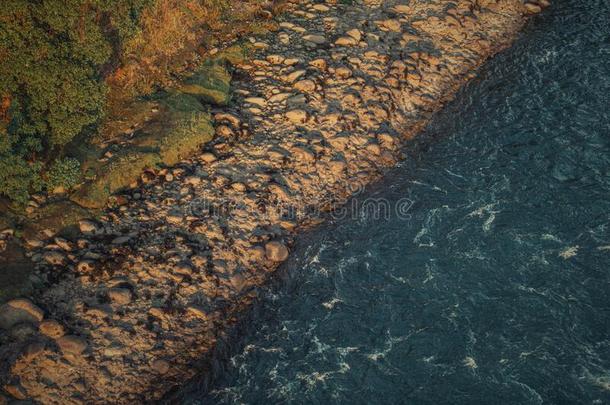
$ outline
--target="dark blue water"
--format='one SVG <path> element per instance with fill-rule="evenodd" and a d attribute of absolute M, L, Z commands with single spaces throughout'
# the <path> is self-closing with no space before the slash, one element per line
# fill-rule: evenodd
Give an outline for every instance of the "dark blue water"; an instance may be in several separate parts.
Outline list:
<path fill-rule="evenodd" d="M 266 294 L 247 328 L 243 344 L 232 357 L 226 370 L 206 393 L 195 385 L 186 390 L 184 403 L 288 403 L 537 404 L 610 403 L 610 0 L 560 0 L 531 22 L 515 46 L 488 63 L 481 72 L 431 124 L 424 135 L 406 149 L 407 161 L 359 198 L 385 198 L 392 207 L 407 198 L 414 202 L 406 217 L 385 220 L 357 214 L 334 222 L 302 240 L 279 287 Z"/>

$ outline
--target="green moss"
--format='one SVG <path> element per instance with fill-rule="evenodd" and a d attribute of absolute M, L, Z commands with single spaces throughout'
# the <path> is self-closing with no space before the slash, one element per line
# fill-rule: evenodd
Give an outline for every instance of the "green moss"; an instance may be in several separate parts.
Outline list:
<path fill-rule="evenodd" d="M 158 166 L 161 161 L 158 152 L 154 150 L 127 149 L 118 153 L 108 162 L 97 170 L 97 174 L 95 178 L 84 185 L 71 196 L 71 200 L 83 207 L 90 208 L 103 208 L 111 195 L 116 192 L 126 188 L 133 182 L 138 180 L 142 172 L 147 168 L 154 168 Z"/>
<path fill-rule="evenodd" d="M 75 228 L 81 219 L 90 218 L 95 215 L 90 210 L 85 209 L 70 201 L 63 200 L 44 205 L 37 210 L 34 218 L 29 219 L 24 228 L 23 233 L 26 238 L 30 237 L 34 237 L 41 231 L 47 229 L 51 229 L 65 234 L 69 228 Z"/>
<path fill-rule="evenodd" d="M 231 76 L 224 63 L 218 60 L 214 60 L 204 63 L 195 74 L 188 78 L 179 86 L 179 90 L 184 93 L 198 97 L 202 102 L 217 105 L 227 105 L 230 101 L 230 88 Z"/>
<path fill-rule="evenodd" d="M 46 174 L 45 184 L 48 190 L 52 190 L 58 187 L 61 187 L 67 190 L 70 190 L 80 182 L 81 176 L 80 162 L 74 158 L 64 158 L 56 160 Z"/>
<path fill-rule="evenodd" d="M 199 147 L 213 139 L 214 131 L 210 115 L 209 113 L 195 111 L 191 112 L 174 112 L 171 119 L 172 127 L 166 134 L 159 139 L 159 151 L 162 162 L 166 165 L 173 165 L 197 151 Z"/>
<path fill-rule="evenodd" d="M 245 42 L 233 45 L 222 50 L 216 55 L 215 55 L 214 59 L 221 61 L 225 61 L 233 65 L 244 63 L 249 57 L 253 50 L 253 46 L 248 42 Z"/>

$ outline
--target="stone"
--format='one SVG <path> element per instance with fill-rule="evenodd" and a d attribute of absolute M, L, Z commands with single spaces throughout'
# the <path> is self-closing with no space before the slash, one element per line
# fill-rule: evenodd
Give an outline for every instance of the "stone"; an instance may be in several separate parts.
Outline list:
<path fill-rule="evenodd" d="M 360 30 L 358 29 L 352 29 L 346 32 L 346 34 L 350 37 L 359 42 L 362 40 L 362 34 Z"/>
<path fill-rule="evenodd" d="M 272 64 L 278 64 L 276 65 L 282 64 L 285 59 L 283 56 L 274 54 L 275 55 L 267 55 L 266 58 L 267 61 Z"/>
<path fill-rule="evenodd" d="M 56 340 L 56 342 L 59 347 L 64 354 L 80 355 L 86 350 L 88 346 L 86 341 L 82 338 L 74 335 L 66 335 Z"/>
<path fill-rule="evenodd" d="M 342 79 L 346 79 L 352 76 L 352 72 L 349 68 L 345 67 L 340 67 L 335 70 L 335 74 L 338 78 Z"/>
<path fill-rule="evenodd" d="M 187 312 L 193 316 L 200 319 L 205 320 L 209 319 L 208 318 L 207 311 L 202 307 L 196 305 L 192 305 L 187 307 Z"/>
<path fill-rule="evenodd" d="M 191 276 L 193 272 L 192 268 L 189 264 L 185 263 L 179 263 L 173 267 L 173 272 L 176 274 L 184 276 Z"/>
<path fill-rule="evenodd" d="M 536 14 L 541 12 L 542 11 L 542 7 L 536 4 L 531 3 L 527 2 L 529 3 L 525 3 L 525 8 L 527 13 L 530 14 Z"/>
<path fill-rule="evenodd" d="M 218 113 L 214 115 L 214 117 L 215 121 L 220 122 L 227 122 L 231 124 L 234 128 L 239 128 L 239 127 L 241 123 L 240 119 L 236 116 L 232 114 L 228 113 Z"/>
<path fill-rule="evenodd" d="M 285 59 L 284 62 L 283 62 L 285 66 L 292 66 L 297 64 L 301 61 L 297 58 L 289 58 Z"/>
<path fill-rule="evenodd" d="M 125 288 L 113 288 L 108 290 L 108 297 L 113 304 L 122 305 L 126 305 L 130 303 L 132 299 L 132 294 L 130 290 Z"/>
<path fill-rule="evenodd" d="M 216 161 L 217 159 L 215 155 L 211 153 L 207 152 L 209 153 L 203 153 L 200 157 L 203 162 L 208 163 L 212 163 Z"/>
<path fill-rule="evenodd" d="M 293 110 L 289 111 L 285 114 L 287 119 L 291 122 L 295 124 L 300 124 L 304 123 L 307 119 L 307 114 L 304 110 L 296 109 L 297 110 Z"/>
<path fill-rule="evenodd" d="M 250 261 L 257 263 L 260 263 L 264 261 L 266 257 L 266 252 L 264 248 L 260 246 L 256 246 L 256 247 L 251 248 L 249 252 L 250 253 L 249 257 Z"/>
<path fill-rule="evenodd" d="M 261 97 L 249 97 L 244 100 L 247 103 L 259 106 L 260 107 L 265 107 L 267 103 L 265 99 Z"/>
<path fill-rule="evenodd" d="M 93 262 L 89 260 L 82 260 L 77 263 L 76 268 L 79 273 L 84 274 L 88 274 L 94 271 L 95 267 Z"/>
<path fill-rule="evenodd" d="M 125 236 L 120 236 L 114 239 L 113 239 L 111 243 L 115 245 L 122 245 L 128 243 L 131 239 L 131 237 L 127 235 Z"/>
<path fill-rule="evenodd" d="M 236 191 L 240 192 L 244 192 L 248 189 L 247 188 L 244 184 L 239 182 L 236 182 L 231 184 L 231 188 Z"/>
<path fill-rule="evenodd" d="M 26 362 L 30 363 L 29 362 L 42 353 L 45 349 L 45 344 L 41 342 L 33 342 L 26 346 L 21 354 L 22 359 Z"/>
<path fill-rule="evenodd" d="M 216 135 L 218 136 L 227 137 L 231 137 L 235 136 L 233 131 L 229 126 L 225 125 L 220 125 L 216 127 Z"/>
<path fill-rule="evenodd" d="M 336 176 L 340 175 L 344 172 L 346 167 L 346 163 L 343 161 L 338 160 L 334 160 L 329 162 L 329 167 L 332 173 Z"/>
<path fill-rule="evenodd" d="M 10 331 L 10 336 L 17 341 L 24 341 L 32 336 L 36 331 L 35 327 L 28 323 L 20 323 L 13 327 Z"/>
<path fill-rule="evenodd" d="M 4 389 L 7 393 L 13 397 L 18 400 L 25 400 L 27 397 L 25 390 L 19 385 L 17 384 L 5 384 Z"/>
<path fill-rule="evenodd" d="M 170 364 L 166 361 L 161 359 L 155 359 L 151 365 L 152 369 L 157 373 L 162 375 L 167 373 L 168 372 L 170 368 Z"/>
<path fill-rule="evenodd" d="M 54 320 L 46 320 L 40 323 L 39 328 L 40 333 L 53 339 L 57 339 L 65 335 L 65 330 L 63 326 Z"/>
<path fill-rule="evenodd" d="M 65 255 L 60 252 L 56 251 L 48 251 L 44 253 L 43 252 L 42 258 L 43 260 L 52 265 L 58 266 L 64 264 L 65 258 L 66 260 Z"/>
<path fill-rule="evenodd" d="M 56 237 L 54 240 L 55 244 L 65 251 L 68 252 L 72 250 L 72 245 L 65 239 Z"/>
<path fill-rule="evenodd" d="M 303 39 L 308 42 L 318 45 L 322 45 L 326 42 L 326 38 L 324 36 L 320 35 L 309 34 L 304 36 L 303 35 Z"/>
<path fill-rule="evenodd" d="M 284 76 L 283 79 L 285 82 L 292 83 L 294 82 L 305 74 L 307 72 L 304 70 L 297 70 L 293 72 Z"/>
<path fill-rule="evenodd" d="M 288 257 L 289 253 L 288 249 L 283 243 L 276 241 L 270 241 L 265 246 L 265 251 L 267 259 L 274 262 L 281 262 L 285 261 Z"/>
<path fill-rule="evenodd" d="M 315 91 L 316 87 L 315 83 L 311 80 L 303 80 L 294 84 L 294 86 L 293 86 L 295 89 L 305 93 L 312 93 Z"/>
<path fill-rule="evenodd" d="M 14 299 L 1 306 L 0 307 L 0 327 L 7 330 L 19 323 L 37 323 L 43 320 L 44 316 L 44 312 L 29 300 L 25 299 Z"/>
<path fill-rule="evenodd" d="M 197 176 L 189 176 L 184 179 L 184 183 L 190 185 L 195 186 L 199 186 L 197 185 L 201 184 L 201 178 Z"/>
<path fill-rule="evenodd" d="M 326 60 L 325 60 L 321 58 L 317 58 L 319 59 L 312 60 L 309 64 L 309 65 L 318 69 L 321 71 L 326 71 L 328 66 Z"/>
<path fill-rule="evenodd" d="M 340 46 L 353 46 L 358 44 L 358 41 L 353 38 L 349 36 L 342 36 L 344 37 L 340 37 L 335 41 L 335 45 Z"/>

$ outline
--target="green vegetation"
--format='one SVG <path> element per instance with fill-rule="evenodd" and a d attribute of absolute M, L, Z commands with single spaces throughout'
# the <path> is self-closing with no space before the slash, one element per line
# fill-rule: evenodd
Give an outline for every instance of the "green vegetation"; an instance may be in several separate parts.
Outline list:
<path fill-rule="evenodd" d="M 281 12 L 283 0 L 266 1 L 260 0 L 2 0 L 0 11 L 0 201 L 8 199 L 14 208 L 24 208 L 32 192 L 76 189 L 77 195 L 97 194 L 95 206 L 119 187 L 132 183 L 142 165 L 168 164 L 186 155 L 191 148 L 210 136 L 210 120 L 201 103 L 224 105 L 230 101 L 230 76 L 226 64 L 244 60 L 248 46 L 235 45 L 217 53 L 211 61 L 208 52 L 221 41 L 273 29 L 275 23 L 257 17 Z M 166 140 L 155 143 L 153 155 L 134 165 L 129 163 L 132 151 L 123 151 L 124 159 L 119 162 L 115 157 L 108 165 L 98 162 L 109 140 L 113 141 L 130 132 L 132 128 L 143 128 L 151 117 L 151 97 L 162 89 L 172 89 L 174 95 L 161 102 L 168 124 L 149 131 Z M 110 167 L 124 167 L 126 171 L 122 181 L 102 180 L 110 174 L 97 172 Z M 186 109 L 176 108 L 171 103 L 186 103 Z M 190 76 L 177 86 L 176 78 Z M 189 76 L 188 71 L 198 66 L 196 73 Z M 201 55 L 208 61 L 201 65 Z M 78 190 L 83 182 L 85 191 Z M 170 139 L 168 131 L 175 131 Z M 199 130 L 204 136 L 195 136 Z"/>
<path fill-rule="evenodd" d="M 57 188 L 62 188 L 66 190 L 70 190 L 79 183 L 81 177 L 80 162 L 74 158 L 63 158 L 61 159 L 57 159 L 51 166 L 46 175 L 45 184 L 48 190 L 52 191 Z"/>
<path fill-rule="evenodd" d="M 29 192 L 41 190 L 40 170 L 51 166 L 50 185 L 75 185 L 66 175 L 74 176 L 74 163 L 53 163 L 55 159 L 62 156 L 63 147 L 85 128 L 98 122 L 103 117 L 107 87 L 101 76 L 102 67 L 110 61 L 115 46 L 133 36 L 138 31 L 138 16 L 152 0 L 4 0 L 0 9 L 0 95 L 3 101 L 0 114 L 3 124 L 0 130 L 0 193 L 22 205 L 27 199 Z"/>

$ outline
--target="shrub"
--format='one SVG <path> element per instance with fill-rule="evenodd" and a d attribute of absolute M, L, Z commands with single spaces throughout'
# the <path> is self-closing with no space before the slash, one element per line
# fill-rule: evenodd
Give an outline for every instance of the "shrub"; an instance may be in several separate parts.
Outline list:
<path fill-rule="evenodd" d="M 108 63 L 115 47 L 137 31 L 138 14 L 151 0 L 3 0 L 0 9 L 0 95 L 3 101 L 0 117 L 5 127 L 2 134 L 2 151 L 0 155 L 0 193 L 20 202 L 27 198 L 29 191 L 39 189 L 39 171 L 43 165 L 26 162 L 45 162 L 54 170 L 67 169 L 66 160 L 54 167 L 53 160 L 61 155 L 62 148 L 88 126 L 97 122 L 103 117 L 107 90 L 100 73 L 104 65 Z M 74 171 L 73 161 L 68 168 Z M 55 178 L 55 171 L 50 177 Z"/>
<path fill-rule="evenodd" d="M 81 178 L 80 162 L 76 159 L 72 158 L 63 158 L 55 161 L 46 174 L 45 185 L 50 192 L 57 187 L 62 187 L 67 190 L 71 189 L 78 184 Z"/>

